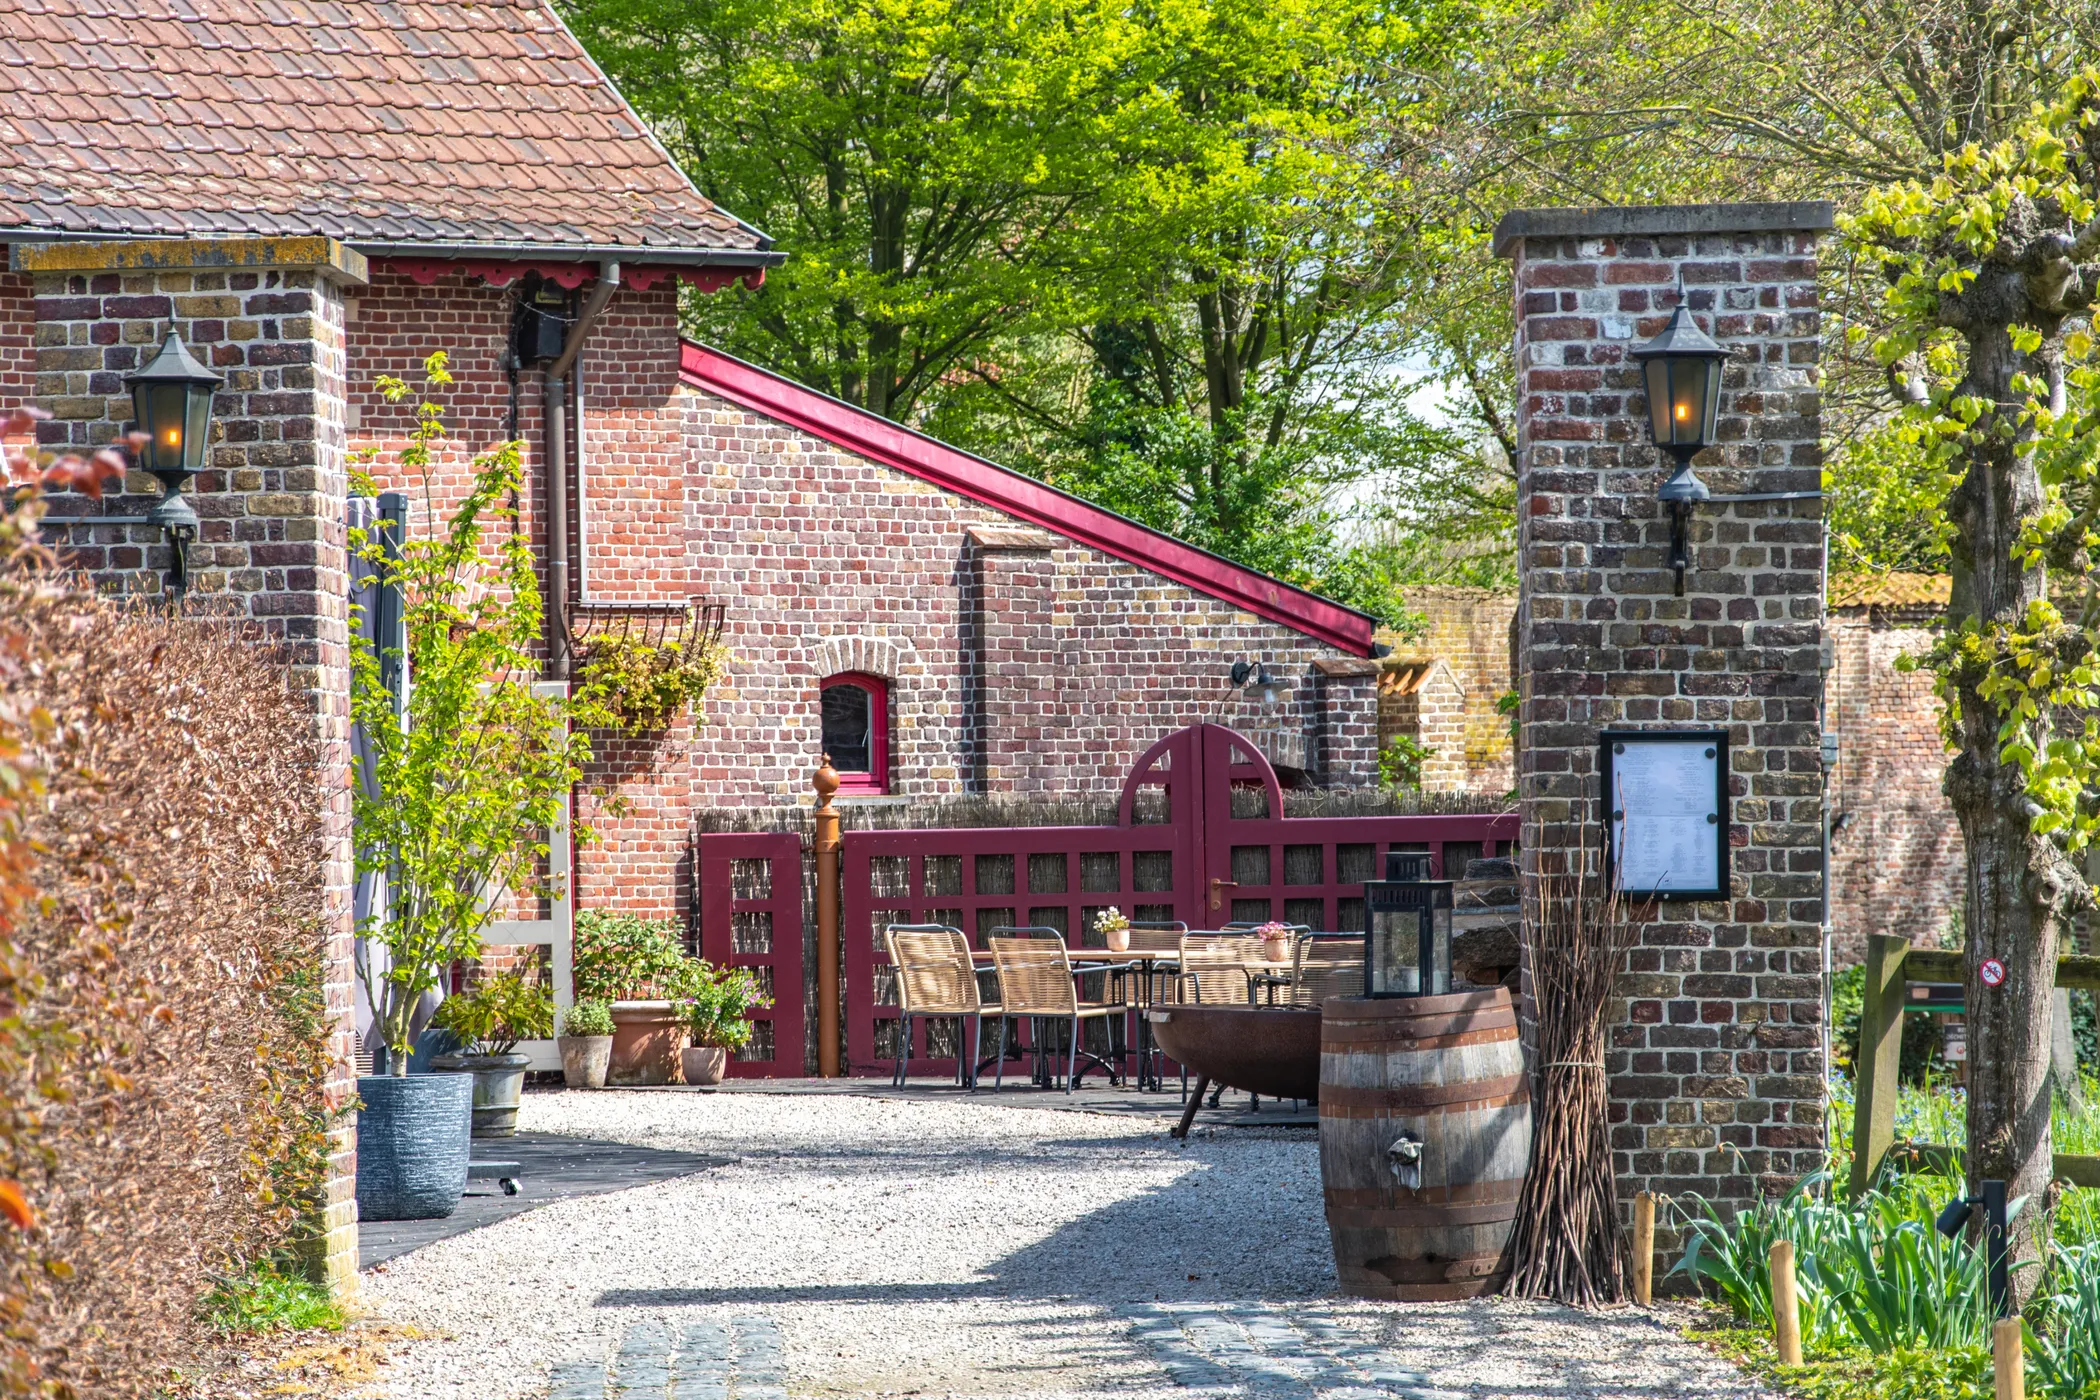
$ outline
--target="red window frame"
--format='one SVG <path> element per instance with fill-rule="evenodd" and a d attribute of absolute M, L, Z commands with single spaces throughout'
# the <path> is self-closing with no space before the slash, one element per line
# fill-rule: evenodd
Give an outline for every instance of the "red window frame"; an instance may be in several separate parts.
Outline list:
<path fill-rule="evenodd" d="M 824 692 L 839 686 L 848 686 L 862 690 L 869 698 L 870 740 L 869 770 L 865 773 L 839 772 L 841 794 L 885 794 L 888 790 L 889 769 L 888 724 L 888 684 L 880 677 L 864 673 L 846 672 L 829 676 L 820 681 L 819 734 L 821 743 L 822 729 L 821 697 Z"/>

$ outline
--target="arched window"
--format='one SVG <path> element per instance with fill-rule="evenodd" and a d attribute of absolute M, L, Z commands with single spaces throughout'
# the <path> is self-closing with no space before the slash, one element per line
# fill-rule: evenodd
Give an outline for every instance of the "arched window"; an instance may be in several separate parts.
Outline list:
<path fill-rule="evenodd" d="M 888 789 L 888 699 L 886 682 L 875 676 L 849 672 L 826 677 L 820 684 L 822 744 L 841 780 L 841 793 L 885 793 Z"/>

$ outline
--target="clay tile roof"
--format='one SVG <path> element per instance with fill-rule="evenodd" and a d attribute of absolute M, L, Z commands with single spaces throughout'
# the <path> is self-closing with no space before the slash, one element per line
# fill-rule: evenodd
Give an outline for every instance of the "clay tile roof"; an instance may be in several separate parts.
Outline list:
<path fill-rule="evenodd" d="M 455 245 L 458 250 L 652 249 L 677 261 L 776 262 L 763 235 L 702 198 L 542 0 L 148 0 L 118 8 L 87 0 L 0 0 L 0 237 L 248 233 L 333 236 L 354 245 Z"/>
<path fill-rule="evenodd" d="M 1856 607 L 1945 607 L 1950 600 L 1951 580 L 1949 575 L 1900 572 L 1868 574 L 1831 579 L 1828 604 L 1833 608 Z"/>

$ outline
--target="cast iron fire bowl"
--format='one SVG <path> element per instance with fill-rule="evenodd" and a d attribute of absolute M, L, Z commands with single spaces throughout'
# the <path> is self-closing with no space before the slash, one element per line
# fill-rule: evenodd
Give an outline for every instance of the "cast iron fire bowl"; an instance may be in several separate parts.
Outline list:
<path fill-rule="evenodd" d="M 1189 1004 L 1153 1008 L 1147 1015 L 1155 1041 L 1167 1055 L 1212 1082 L 1263 1096 L 1309 1100 L 1316 1097 L 1319 1080 L 1321 1013 L 1318 1008 L 1272 1008 Z"/>

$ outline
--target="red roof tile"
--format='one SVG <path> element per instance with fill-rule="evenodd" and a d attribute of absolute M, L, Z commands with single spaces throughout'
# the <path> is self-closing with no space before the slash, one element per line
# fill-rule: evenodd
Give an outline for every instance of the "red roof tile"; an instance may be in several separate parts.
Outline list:
<path fill-rule="evenodd" d="M 548 6 L 534 0 L 148 0 L 122 9 L 87 0 L 0 0 L 0 236 L 223 233 L 327 234 L 354 245 L 524 245 L 536 251 L 624 248 L 737 262 L 773 262 L 765 237 L 699 195 Z"/>

